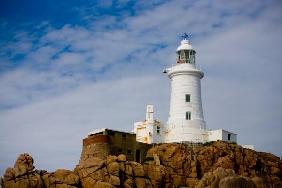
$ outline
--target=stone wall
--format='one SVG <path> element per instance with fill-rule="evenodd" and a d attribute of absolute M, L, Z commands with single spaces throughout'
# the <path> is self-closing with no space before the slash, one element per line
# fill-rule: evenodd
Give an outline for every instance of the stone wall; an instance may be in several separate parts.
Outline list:
<path fill-rule="evenodd" d="M 128 160 L 142 162 L 146 157 L 147 150 L 151 147 L 151 146 L 152 145 L 139 142 L 136 142 L 136 135 L 131 133 L 128 133 L 106 129 L 103 132 L 91 135 L 90 134 L 87 138 L 83 139 L 83 143 L 82 154 L 81 158 L 88 158 L 89 155 L 97 156 L 97 157 L 105 159 L 108 155 L 114 155 L 125 154 Z"/>

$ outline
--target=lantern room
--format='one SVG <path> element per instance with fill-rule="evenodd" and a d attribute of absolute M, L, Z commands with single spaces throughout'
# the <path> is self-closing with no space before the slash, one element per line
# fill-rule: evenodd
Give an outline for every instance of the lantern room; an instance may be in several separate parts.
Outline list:
<path fill-rule="evenodd" d="M 180 46 L 177 49 L 176 54 L 177 52 L 177 63 L 184 63 L 195 64 L 195 56 L 196 52 L 193 48 L 188 39 L 188 35 L 186 33 L 183 37 L 183 41 L 182 39 Z"/>

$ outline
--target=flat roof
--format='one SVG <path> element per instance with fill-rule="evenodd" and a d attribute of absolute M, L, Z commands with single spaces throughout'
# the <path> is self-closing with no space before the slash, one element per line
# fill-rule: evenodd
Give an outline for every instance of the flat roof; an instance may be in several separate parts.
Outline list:
<path fill-rule="evenodd" d="M 107 131 L 112 131 L 122 133 L 130 134 L 134 134 L 136 133 L 128 132 L 121 131 L 105 128 L 99 128 L 101 129 L 96 129 L 88 133 L 88 135 L 91 135 L 101 133 Z"/>
<path fill-rule="evenodd" d="M 223 129 L 218 129 L 214 130 L 208 130 L 211 131 L 222 131 L 226 132 L 237 135 L 237 134 Z"/>

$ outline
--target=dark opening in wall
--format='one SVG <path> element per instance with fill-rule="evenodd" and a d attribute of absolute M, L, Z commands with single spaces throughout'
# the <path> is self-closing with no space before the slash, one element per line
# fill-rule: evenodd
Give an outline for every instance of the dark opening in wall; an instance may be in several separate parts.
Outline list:
<path fill-rule="evenodd" d="M 141 154 L 140 150 L 136 150 L 136 162 L 139 162 L 140 164 L 141 160 Z"/>
<path fill-rule="evenodd" d="M 191 120 L 191 112 L 189 111 L 187 112 L 186 113 L 186 120 Z"/>
<path fill-rule="evenodd" d="M 185 100 L 186 102 L 190 102 L 190 94 L 186 94 L 185 96 Z"/>
<path fill-rule="evenodd" d="M 111 131 L 108 131 L 108 135 L 113 136 L 115 135 L 115 132 Z"/>

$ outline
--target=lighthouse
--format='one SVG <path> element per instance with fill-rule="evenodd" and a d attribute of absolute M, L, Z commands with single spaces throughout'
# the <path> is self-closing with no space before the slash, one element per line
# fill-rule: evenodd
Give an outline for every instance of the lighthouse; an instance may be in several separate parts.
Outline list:
<path fill-rule="evenodd" d="M 201 97 L 201 80 L 204 76 L 203 72 L 197 68 L 196 63 L 196 52 L 192 46 L 188 38 L 188 34 L 184 34 L 183 39 L 178 47 L 176 51 L 176 62 L 172 67 L 165 69 L 164 73 L 166 73 L 171 81 L 171 91 L 170 106 L 169 115 L 167 123 L 167 129 L 165 139 L 164 141 L 169 143 L 172 142 L 206 142 L 208 139 L 205 120 L 204 120 Z"/>
<path fill-rule="evenodd" d="M 170 106 L 168 119 L 166 124 L 163 123 L 155 118 L 153 105 L 147 105 L 146 112 L 146 116 L 145 120 L 134 123 L 134 132 L 136 135 L 136 141 L 149 144 L 156 143 L 187 143 L 185 142 L 194 143 L 204 143 L 204 142 L 220 140 L 231 142 L 237 142 L 237 134 L 222 129 L 212 130 L 208 130 L 204 119 L 201 96 L 201 80 L 204 76 L 204 74 L 198 67 L 196 61 L 196 52 L 190 42 L 187 34 L 184 34 L 179 46 L 176 48 L 176 61 L 173 66 L 162 71 L 167 74 L 171 82 L 171 87 Z"/>

